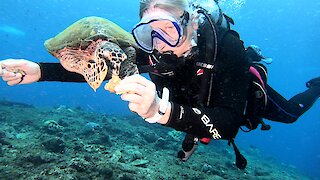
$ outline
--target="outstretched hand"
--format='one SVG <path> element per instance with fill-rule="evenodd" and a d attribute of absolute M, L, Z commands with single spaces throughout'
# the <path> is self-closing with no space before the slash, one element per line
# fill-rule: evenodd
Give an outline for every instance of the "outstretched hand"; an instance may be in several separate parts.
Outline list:
<path fill-rule="evenodd" d="M 21 59 L 8 59 L 0 61 L 0 76 L 1 76 L 3 80 L 7 82 L 7 84 L 11 86 L 19 84 L 29 84 L 35 82 L 39 80 L 41 76 L 41 72 L 40 67 L 38 64 L 27 60 Z"/>

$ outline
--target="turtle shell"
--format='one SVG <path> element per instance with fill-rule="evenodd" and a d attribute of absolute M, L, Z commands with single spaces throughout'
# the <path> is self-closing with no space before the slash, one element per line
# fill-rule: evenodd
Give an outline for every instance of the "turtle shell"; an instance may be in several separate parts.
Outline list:
<path fill-rule="evenodd" d="M 54 37 L 46 40 L 44 44 L 47 50 L 51 53 L 62 49 L 66 47 L 71 47 L 84 49 L 88 47 L 92 41 L 96 41 L 97 39 L 101 39 L 113 42 L 117 44 L 121 47 L 127 47 L 132 46 L 136 48 L 136 44 L 132 35 L 126 31 L 116 24 L 109 20 L 104 18 L 92 16 L 93 17 L 86 17 L 81 19 L 76 22 Z"/>

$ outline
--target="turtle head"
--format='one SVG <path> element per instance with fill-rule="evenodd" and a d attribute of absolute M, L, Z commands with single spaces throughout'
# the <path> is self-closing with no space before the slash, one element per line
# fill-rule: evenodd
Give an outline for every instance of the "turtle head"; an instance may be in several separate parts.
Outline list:
<path fill-rule="evenodd" d="M 98 40 L 92 42 L 85 50 L 66 47 L 52 54 L 59 59 L 62 65 L 65 69 L 69 71 L 78 73 L 82 75 L 90 86 L 95 90 L 100 87 L 100 86 L 104 80 L 111 79 L 112 75 L 119 76 L 121 63 L 127 59 L 127 56 L 121 48 L 116 44 L 108 41 Z"/>

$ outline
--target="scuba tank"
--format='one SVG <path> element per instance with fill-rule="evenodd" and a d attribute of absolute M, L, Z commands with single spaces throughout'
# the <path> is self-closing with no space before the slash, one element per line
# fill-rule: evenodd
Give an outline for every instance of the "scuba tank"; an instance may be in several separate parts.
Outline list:
<path fill-rule="evenodd" d="M 226 32 L 230 30 L 230 24 L 234 24 L 234 21 L 229 17 L 224 14 L 218 4 L 216 0 L 195 0 L 190 2 L 189 6 L 193 12 L 192 17 L 196 17 L 199 26 L 198 33 L 198 46 L 201 52 L 204 52 L 196 63 L 199 68 L 203 69 L 204 73 L 203 77 L 201 81 L 201 88 L 199 93 L 199 97 L 198 104 L 203 107 L 209 106 L 211 102 L 211 92 L 213 88 L 213 74 L 215 70 L 215 64 L 218 54 L 218 45 L 223 38 Z"/>

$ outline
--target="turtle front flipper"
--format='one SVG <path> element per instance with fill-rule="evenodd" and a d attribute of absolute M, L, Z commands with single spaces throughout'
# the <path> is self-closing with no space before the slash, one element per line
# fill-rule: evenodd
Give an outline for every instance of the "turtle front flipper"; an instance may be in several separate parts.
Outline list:
<path fill-rule="evenodd" d="M 130 46 L 131 47 L 124 48 L 124 51 L 128 58 L 127 59 L 127 60 L 122 62 L 120 67 L 120 71 L 119 75 L 120 79 L 122 79 L 128 76 L 134 75 L 135 74 L 139 74 L 139 72 L 136 63 L 135 65 L 136 59 L 136 49 Z"/>
<path fill-rule="evenodd" d="M 127 56 L 125 53 L 117 44 L 110 42 L 105 41 L 100 47 L 96 50 L 95 55 L 100 61 L 105 61 L 111 72 L 112 76 L 119 76 L 121 63 L 127 60 Z"/>

